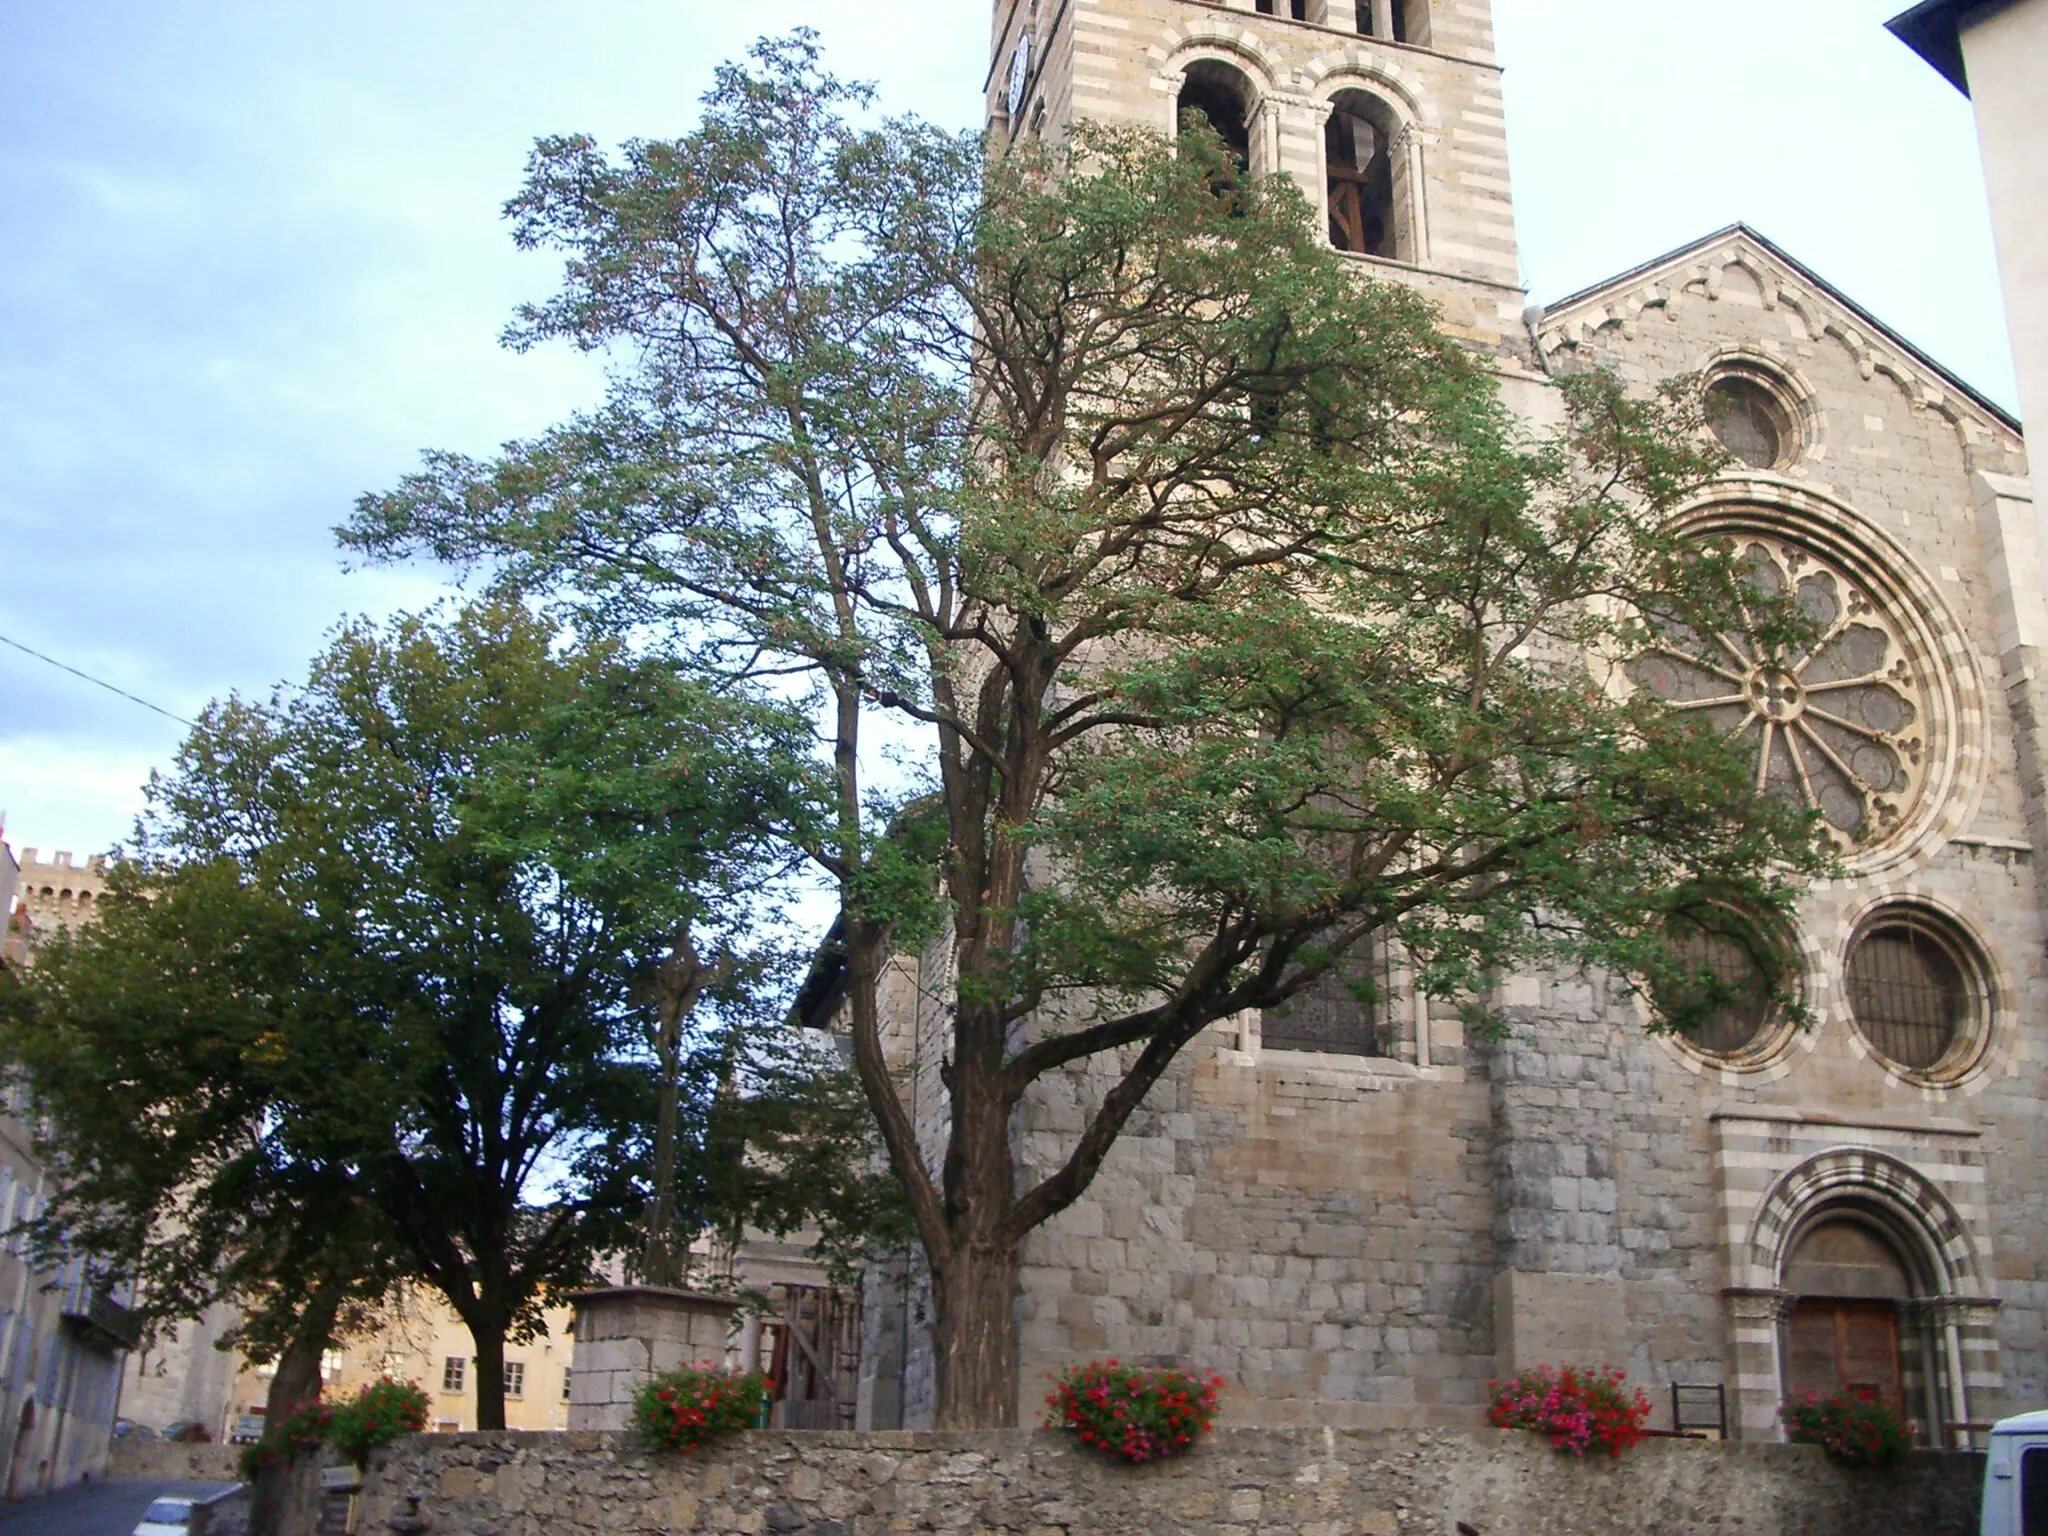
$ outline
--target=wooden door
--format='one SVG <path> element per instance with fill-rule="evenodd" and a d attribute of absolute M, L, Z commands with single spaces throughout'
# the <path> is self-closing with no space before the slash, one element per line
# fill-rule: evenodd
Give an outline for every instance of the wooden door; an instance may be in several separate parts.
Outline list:
<path fill-rule="evenodd" d="M 1904 1416 L 1896 1305 L 1890 1302 L 1808 1299 L 1800 1301 L 1787 1323 L 1786 1384 L 1789 1392 L 1811 1390 L 1824 1397 L 1840 1392 L 1870 1392 Z"/>

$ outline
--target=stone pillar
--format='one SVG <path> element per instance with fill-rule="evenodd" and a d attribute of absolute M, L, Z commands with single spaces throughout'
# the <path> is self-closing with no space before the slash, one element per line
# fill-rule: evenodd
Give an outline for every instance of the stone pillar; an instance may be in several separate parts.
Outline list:
<path fill-rule="evenodd" d="M 1798 1299 L 1783 1290 L 1730 1287 L 1723 1291 L 1726 1306 L 1729 1368 L 1732 1379 L 1731 1434 L 1738 1440 L 1769 1443 L 1783 1441 L 1783 1428 L 1780 1413 L 1784 1394 L 1781 1355 L 1782 1322 Z"/>
<path fill-rule="evenodd" d="M 1975 1433 L 1961 1426 L 1993 1422 L 2005 1412 L 1996 1327 L 1998 1300 L 1965 1296 L 1943 1296 L 1926 1302 L 1945 1379 L 1950 1418 L 1944 1439 L 1947 1448 L 1968 1450 L 1976 1444 Z"/>
<path fill-rule="evenodd" d="M 656 1374 L 685 1365 L 722 1367 L 739 1300 L 697 1292 L 653 1287 L 629 1286 L 577 1293 L 568 1298 L 574 1310 L 569 1430 L 618 1431 L 630 1427 L 631 1403 L 637 1390 Z"/>

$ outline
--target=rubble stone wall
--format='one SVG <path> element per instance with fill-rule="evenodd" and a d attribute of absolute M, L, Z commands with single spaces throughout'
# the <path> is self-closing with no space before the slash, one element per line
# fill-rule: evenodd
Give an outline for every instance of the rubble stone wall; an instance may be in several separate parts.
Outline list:
<path fill-rule="evenodd" d="M 911 1530 L 1010 1536 L 1127 1536 L 1151 1531 L 1186 1536 L 1505 1536 L 1604 1536 L 1656 1531 L 1661 1536 L 1852 1536 L 1880 1529 L 1961 1536 L 1976 1532 L 1982 1458 L 1922 1452 L 1892 1474 L 1849 1473 L 1812 1448 L 1651 1440 L 1619 1460 L 1563 1456 L 1531 1434 L 1495 1431 L 1366 1431 L 1302 1428 L 1221 1431 L 1186 1458 L 1134 1468 L 1111 1464 L 1050 1431 L 935 1434 L 763 1433 L 744 1435 L 688 1458 L 647 1453 L 628 1437 L 588 1433 L 417 1435 L 377 1453 L 367 1474 L 357 1530 L 380 1534 L 415 1491 L 433 1536 L 573 1536 L 585 1532 L 801 1533 L 805 1536 L 869 1536 Z"/>
<path fill-rule="evenodd" d="M 106 1475 L 110 1477 L 161 1480 L 227 1482 L 238 1481 L 239 1446 L 209 1443 L 190 1443 L 126 1438 L 112 1442 Z"/>

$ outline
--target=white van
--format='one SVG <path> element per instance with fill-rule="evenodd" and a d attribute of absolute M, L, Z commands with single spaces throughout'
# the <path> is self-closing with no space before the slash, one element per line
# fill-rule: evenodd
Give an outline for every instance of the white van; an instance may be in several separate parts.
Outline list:
<path fill-rule="evenodd" d="M 1980 1527 L 1981 1536 L 2048 1536 L 2048 1411 L 2035 1411 L 1999 1421 L 1992 1427 Z"/>

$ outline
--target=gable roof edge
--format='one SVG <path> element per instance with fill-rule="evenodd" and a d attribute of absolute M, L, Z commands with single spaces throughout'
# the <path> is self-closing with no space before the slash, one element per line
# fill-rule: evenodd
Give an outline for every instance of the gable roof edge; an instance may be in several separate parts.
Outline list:
<path fill-rule="evenodd" d="M 2015 435 L 2024 435 L 2023 423 L 2018 417 L 1953 372 L 1804 263 L 1746 223 L 1736 222 L 1544 306 L 1543 326 L 1553 317 L 1615 290 L 1634 286 L 1649 275 L 1732 238 L 1745 238 L 1884 340 L 1892 347 L 1935 376 Z"/>
<path fill-rule="evenodd" d="M 1917 54 L 1966 97 L 1971 95 L 1960 37 L 1960 19 L 1963 12 L 1981 4 L 1983 0 L 1924 0 L 1886 22 L 1886 29 Z"/>

